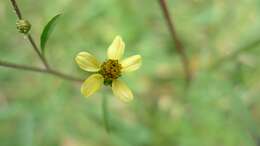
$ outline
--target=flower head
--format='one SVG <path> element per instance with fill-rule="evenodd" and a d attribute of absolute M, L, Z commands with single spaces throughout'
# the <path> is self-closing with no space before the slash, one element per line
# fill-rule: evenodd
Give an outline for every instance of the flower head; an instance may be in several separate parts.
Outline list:
<path fill-rule="evenodd" d="M 22 20 L 18 20 L 16 23 L 16 26 L 19 32 L 22 33 L 26 34 L 30 31 L 31 27 L 31 25 L 29 21 L 27 20 L 20 19 Z"/>
<path fill-rule="evenodd" d="M 123 54 L 124 54 L 125 44 L 120 36 L 116 36 L 112 43 L 109 47 L 107 51 L 107 55 L 108 59 L 101 64 L 94 56 L 87 52 L 81 52 L 77 55 L 75 59 L 80 68 L 86 71 L 95 73 L 87 78 L 82 85 L 81 89 L 81 93 L 86 97 L 90 96 L 100 89 L 104 83 L 104 85 L 111 86 L 113 91 L 114 95 L 123 101 L 127 102 L 133 100 L 133 95 L 131 91 L 124 82 L 118 79 L 127 72 L 136 71 L 141 65 L 142 60 L 140 55 L 134 55 L 122 60 Z"/>

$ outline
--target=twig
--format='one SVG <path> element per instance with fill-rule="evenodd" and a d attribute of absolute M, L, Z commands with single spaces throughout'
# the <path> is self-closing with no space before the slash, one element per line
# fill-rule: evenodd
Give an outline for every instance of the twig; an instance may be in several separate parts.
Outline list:
<path fill-rule="evenodd" d="M 231 60 L 235 58 L 239 55 L 240 55 L 240 53 L 248 51 L 255 48 L 256 47 L 260 45 L 260 39 L 256 39 L 258 40 L 255 40 L 246 44 L 241 47 L 240 47 L 235 51 L 231 54 L 219 59 L 213 63 L 209 66 L 209 69 L 215 69 L 219 67 L 225 62 Z"/>
<path fill-rule="evenodd" d="M 40 52 L 34 40 L 30 34 L 28 34 L 27 37 L 32 46 L 38 55 L 39 57 L 42 61 L 47 69 L 51 69 L 50 68 L 45 58 Z"/>
<path fill-rule="evenodd" d="M 11 0 L 12 5 L 15 11 L 18 18 L 21 19 L 22 19 L 22 15 L 20 10 L 15 0 Z"/>
<path fill-rule="evenodd" d="M 45 58 L 40 52 L 40 51 L 31 35 L 29 34 L 28 33 L 27 38 L 35 51 L 39 57 L 42 61 L 46 68 L 49 69 L 49 66 Z M 14 10 L 18 18 L 18 19 L 22 19 L 22 14 L 18 6 L 16 1 L 14 0 L 10 0 L 12 4 Z"/>
<path fill-rule="evenodd" d="M 73 77 L 73 76 L 62 73 L 55 70 L 48 70 L 48 73 L 52 74 L 59 77 L 64 79 L 73 81 L 82 82 L 85 80 L 83 79 L 81 79 L 77 77 Z"/>
<path fill-rule="evenodd" d="M 16 69 L 30 71 L 37 72 L 41 72 L 45 73 L 47 71 L 45 69 L 37 68 L 38 67 L 33 67 L 29 66 L 21 65 L 16 64 L 4 61 L 1 61 L 0 59 L 0 66 L 5 67 Z"/>
<path fill-rule="evenodd" d="M 54 70 L 46 69 L 39 68 L 35 67 L 28 66 L 16 64 L 4 61 L 1 61 L 0 59 L 0 66 L 9 68 L 21 70 L 28 71 L 36 72 L 41 73 L 50 74 L 67 80 L 79 82 L 83 82 L 84 80 L 79 78 L 68 75 L 65 74 Z"/>
<path fill-rule="evenodd" d="M 44 55 L 42 55 L 39 48 L 35 42 L 33 38 L 30 34 L 26 34 L 27 38 L 35 51 L 38 55 L 38 56 L 41 60 L 45 66 L 45 69 L 44 69 L 33 67 L 21 65 L 11 63 L 2 61 L 0 61 L 0 66 L 7 67 L 15 69 L 17 69 L 31 71 L 43 73 L 51 74 L 64 79 L 74 81 L 82 82 L 83 80 L 76 77 L 71 76 L 60 72 L 52 69 L 50 68 Z M 14 0 L 10 0 L 17 16 L 19 18 L 17 19 L 22 19 L 22 14 L 18 6 L 16 1 Z"/>
<path fill-rule="evenodd" d="M 159 3 L 161 7 L 162 13 L 163 11 L 164 17 L 166 22 L 171 35 L 176 49 L 180 56 L 182 61 L 184 70 L 186 75 L 186 82 L 188 86 L 192 78 L 192 73 L 190 69 L 189 59 L 188 58 L 185 52 L 185 49 L 182 44 L 176 32 L 173 20 L 172 20 L 170 15 L 169 12 L 166 1 L 164 0 L 159 0 Z"/>

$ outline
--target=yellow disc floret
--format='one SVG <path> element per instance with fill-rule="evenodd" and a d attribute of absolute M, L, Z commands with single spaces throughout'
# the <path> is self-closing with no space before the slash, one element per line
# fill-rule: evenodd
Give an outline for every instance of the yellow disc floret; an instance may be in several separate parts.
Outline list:
<path fill-rule="evenodd" d="M 113 80 L 119 78 L 121 75 L 121 71 L 122 67 L 118 60 L 114 60 L 110 59 L 106 61 L 101 65 L 101 68 L 99 72 L 104 78 L 104 84 L 107 85 L 111 85 L 112 81 Z"/>

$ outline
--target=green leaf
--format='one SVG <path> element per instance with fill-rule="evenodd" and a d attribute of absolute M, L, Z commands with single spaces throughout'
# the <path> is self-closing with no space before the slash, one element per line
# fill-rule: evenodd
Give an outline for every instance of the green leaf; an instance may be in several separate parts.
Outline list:
<path fill-rule="evenodd" d="M 42 32 L 40 40 L 40 44 L 42 52 L 43 53 L 44 53 L 45 47 L 48 40 L 53 30 L 57 23 L 58 18 L 62 15 L 61 14 L 57 14 L 59 15 L 54 16 L 47 24 L 44 28 Z"/>

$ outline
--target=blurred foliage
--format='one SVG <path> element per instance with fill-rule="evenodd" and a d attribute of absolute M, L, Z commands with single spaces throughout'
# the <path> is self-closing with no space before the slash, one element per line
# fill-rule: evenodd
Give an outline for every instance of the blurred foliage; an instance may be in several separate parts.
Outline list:
<path fill-rule="evenodd" d="M 38 45 L 41 31 L 48 21 L 57 14 L 63 13 L 49 41 L 45 53 L 52 66 L 64 72 L 83 77 L 88 77 L 86 73 L 78 68 L 74 61 L 75 54 L 86 49 L 103 60 L 105 56 L 107 47 L 115 35 L 121 34 L 126 42 L 126 57 L 137 53 L 143 55 L 143 66 L 140 70 L 124 78 L 134 92 L 136 100 L 129 104 L 125 104 L 112 96 L 111 92 L 102 91 L 86 100 L 80 93 L 80 85 L 51 76 L 37 73 L 0 68 L 0 146 L 7 146 L 103 146 L 204 146 L 255 146 L 260 144 L 260 97 L 260 76 L 259 59 L 260 0 L 168 0 L 170 10 L 176 24 L 176 28 L 181 39 L 184 43 L 191 61 L 194 78 L 190 89 L 184 89 L 184 76 L 179 56 L 175 51 L 157 0 L 55 0 L 36 1 L 30 0 L 20 0 L 18 2 L 25 18 L 32 23 L 32 35 L 36 38 Z M 27 41 L 16 30 L 15 26 L 16 18 L 9 1 L 0 1 L 0 32 L 0 59 L 12 62 L 37 66 L 43 65 Z M 112 132 L 108 135 L 105 131 L 102 117 L 101 104 L 102 96 L 108 96 L 108 105 Z"/>

